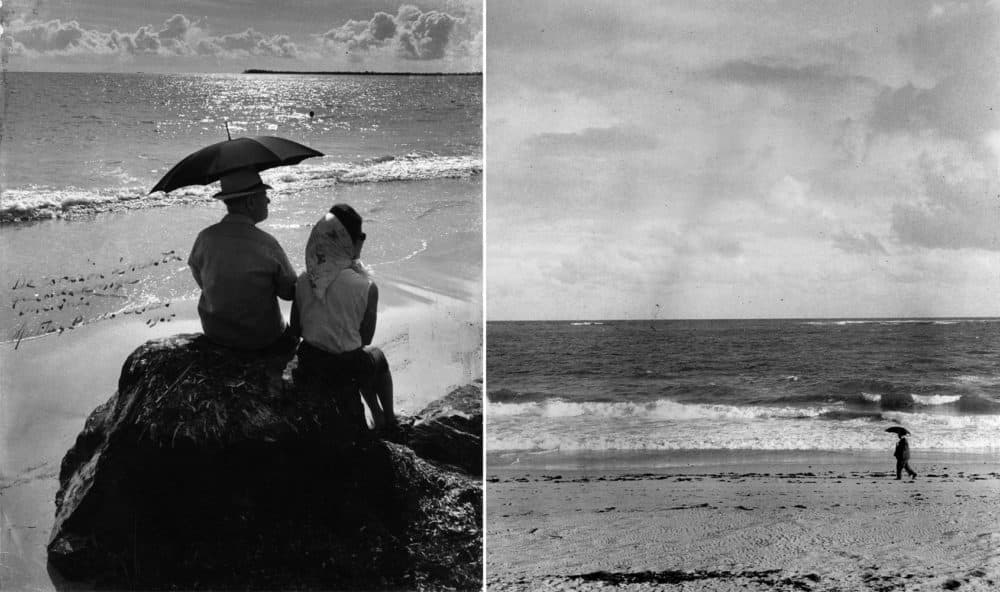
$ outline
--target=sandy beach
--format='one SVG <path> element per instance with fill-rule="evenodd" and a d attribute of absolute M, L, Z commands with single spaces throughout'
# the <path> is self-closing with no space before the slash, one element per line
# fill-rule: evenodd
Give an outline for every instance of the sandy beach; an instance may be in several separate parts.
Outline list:
<path fill-rule="evenodd" d="M 22 341 L 15 351 L 9 342 L 0 358 L 0 379 L 4 396 L 0 400 L 0 585 L 5 590 L 51 590 L 64 587 L 57 574 L 47 572 L 45 550 L 53 520 L 60 462 L 81 429 L 90 412 L 114 393 L 123 361 L 139 344 L 151 339 L 179 333 L 200 332 L 195 300 L 175 300 L 171 309 L 176 316 L 170 321 L 151 325 L 138 315 L 124 315 L 61 334 Z M 455 387 L 482 379 L 481 312 L 478 277 L 457 260 L 448 273 L 433 272 L 435 256 L 447 256 L 451 249 L 447 241 L 429 250 L 429 262 L 412 262 L 404 277 L 388 271 L 376 278 L 381 288 L 380 315 L 374 344 L 383 348 L 393 371 L 398 412 L 412 414 Z M 283 302 L 284 314 L 288 317 L 290 305 Z"/>
<path fill-rule="evenodd" d="M 914 456 L 918 479 L 895 481 L 891 457 L 871 454 L 801 452 L 716 454 L 700 452 L 649 468 L 614 468 L 618 460 L 529 459 L 523 454 L 493 458 L 487 473 L 487 582 L 489 590 L 911 590 L 997 590 L 1000 583 L 1000 462 L 996 457 L 942 454 Z"/>

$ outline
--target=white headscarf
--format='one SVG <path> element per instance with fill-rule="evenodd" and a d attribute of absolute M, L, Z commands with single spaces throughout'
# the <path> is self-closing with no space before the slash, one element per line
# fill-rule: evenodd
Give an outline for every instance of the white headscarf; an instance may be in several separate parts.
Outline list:
<path fill-rule="evenodd" d="M 317 298 L 323 298 L 327 289 L 337 278 L 344 269 L 352 268 L 363 275 L 368 276 L 368 271 L 360 260 L 353 260 L 354 248 L 353 241 L 343 224 L 331 213 L 327 213 L 313 228 L 307 242 L 305 254 L 307 275 Z"/>

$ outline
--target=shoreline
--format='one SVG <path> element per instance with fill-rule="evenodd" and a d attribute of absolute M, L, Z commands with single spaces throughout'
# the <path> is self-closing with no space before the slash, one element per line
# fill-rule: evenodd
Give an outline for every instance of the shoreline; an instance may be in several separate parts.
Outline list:
<path fill-rule="evenodd" d="M 937 590 L 958 584 L 962 590 L 991 590 L 1000 584 L 1000 510 L 994 502 L 1000 492 L 1000 461 L 995 454 L 915 454 L 913 463 L 920 476 L 915 480 L 895 481 L 892 454 L 758 451 L 743 453 L 693 451 L 657 468 L 629 466 L 615 468 L 612 463 L 513 463 L 503 467 L 487 464 L 487 569 L 489 590 L 597 590 L 628 586 L 628 590 Z"/>
<path fill-rule="evenodd" d="M 849 467 L 871 467 L 871 471 L 884 466 L 894 470 L 891 441 L 885 450 L 775 450 L 715 449 L 644 451 L 598 451 L 576 452 L 540 451 L 487 451 L 489 474 L 514 472 L 541 473 L 556 470 L 575 474 L 600 473 L 624 474 L 646 471 L 680 472 L 712 468 L 729 471 L 739 471 L 746 467 L 768 468 L 802 465 Z M 912 449 L 914 466 L 919 463 L 977 465 L 991 465 L 1000 471 L 1000 452 L 931 449 Z"/>
<path fill-rule="evenodd" d="M 2 344 L 4 351 L 0 358 L 0 498 L 0 546 L 6 554 L 0 560 L 0 581 L 14 589 L 52 590 L 61 585 L 58 574 L 48 573 L 45 548 L 53 524 L 60 463 L 91 412 L 114 394 L 124 359 L 145 341 L 176 334 L 201 332 L 196 298 L 173 300 L 170 310 L 177 315 L 167 322 L 150 325 L 137 315 L 122 315 L 76 328 L 61 335 L 52 334 L 22 341 L 16 351 L 12 342 Z M 393 288 L 387 278 L 376 278 L 383 293 L 374 344 L 385 351 L 394 379 L 397 411 L 414 414 L 431 401 L 446 396 L 452 386 L 477 383 L 482 379 L 481 324 L 467 322 L 482 315 L 478 297 L 467 298 L 453 286 L 473 286 L 474 280 L 445 273 L 428 276 L 429 282 L 403 290 Z M 283 314 L 288 318 L 291 304 L 281 300 Z"/>
<path fill-rule="evenodd" d="M 307 71 L 285 70 L 253 69 L 246 69 L 241 72 L 243 74 L 271 74 L 294 75 L 321 75 L 325 76 L 330 75 L 355 76 L 483 76 L 482 72 L 388 72 L 366 71 Z"/>
<path fill-rule="evenodd" d="M 91 221 L 101 214 L 113 214 L 189 206 L 194 207 L 217 207 L 218 202 L 211 197 L 213 192 L 211 184 L 203 186 L 188 186 L 169 193 L 147 193 L 144 185 L 104 189 L 96 188 L 77 190 L 63 201 L 55 200 L 47 196 L 43 202 L 25 204 L 9 200 L 6 205 L 0 204 L 0 228 L 15 229 L 52 221 L 83 222 Z M 318 181 L 330 187 L 343 186 L 363 186 L 374 183 L 402 183 L 436 181 L 466 181 L 481 174 L 483 164 L 475 164 L 476 155 L 461 155 L 455 158 L 473 158 L 467 170 L 441 172 L 439 176 L 421 177 L 415 172 L 412 177 L 401 176 L 397 178 L 375 179 L 356 181 L 344 180 L 347 176 L 373 170 L 382 163 L 403 161 L 405 156 L 392 156 L 388 161 L 374 155 L 346 165 L 331 163 L 332 169 L 326 180 Z M 279 189 L 271 194 L 283 197 L 295 188 L 283 187 L 278 183 L 291 185 L 295 182 L 272 181 Z"/>

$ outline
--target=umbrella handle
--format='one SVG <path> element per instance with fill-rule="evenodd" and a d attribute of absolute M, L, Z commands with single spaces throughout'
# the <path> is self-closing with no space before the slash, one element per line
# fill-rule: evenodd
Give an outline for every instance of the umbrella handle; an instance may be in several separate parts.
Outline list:
<path fill-rule="evenodd" d="M 227 133 L 228 140 L 232 140 L 230 132 L 228 125 L 228 121 L 225 121 L 225 126 Z"/>

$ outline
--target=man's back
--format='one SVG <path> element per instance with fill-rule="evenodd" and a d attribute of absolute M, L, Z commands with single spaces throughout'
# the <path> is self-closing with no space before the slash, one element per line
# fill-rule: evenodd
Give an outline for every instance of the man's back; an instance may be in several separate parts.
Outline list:
<path fill-rule="evenodd" d="M 188 260 L 195 279 L 202 290 L 198 308 L 205 334 L 212 340 L 221 344 L 242 349 L 261 349 L 275 342 L 286 329 L 277 301 L 278 297 L 289 300 L 293 297 L 296 277 L 286 255 L 276 240 L 269 234 L 255 227 L 253 220 L 249 216 L 229 213 L 221 222 L 201 231 Z"/>
<path fill-rule="evenodd" d="M 908 460 L 910 456 L 908 443 L 905 438 L 900 438 L 896 446 L 895 450 L 894 455 L 897 459 L 904 460 Z"/>

